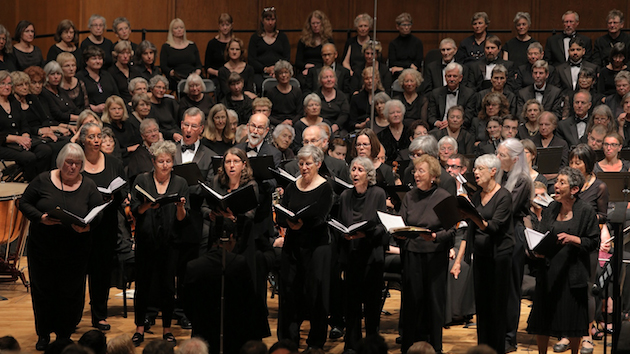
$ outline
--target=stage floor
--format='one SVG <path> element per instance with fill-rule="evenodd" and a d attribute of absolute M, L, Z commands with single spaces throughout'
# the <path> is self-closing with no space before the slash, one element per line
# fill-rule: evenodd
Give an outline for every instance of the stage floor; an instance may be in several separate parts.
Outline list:
<path fill-rule="evenodd" d="M 0 295 L 9 299 L 5 301 L 0 301 L 0 336 L 11 335 L 18 340 L 24 352 L 29 353 L 35 353 L 35 344 L 38 338 L 35 333 L 31 297 L 19 280 L 15 283 L 0 283 Z M 123 302 L 121 289 L 112 288 L 110 292 L 109 309 L 111 330 L 106 332 L 109 339 L 122 334 L 133 335 L 135 328 L 133 321 L 133 300 L 128 300 L 129 318 L 123 318 Z M 392 289 L 391 297 L 387 299 L 384 309 L 392 315 L 381 314 L 381 333 L 384 337 L 389 347 L 389 353 L 400 353 L 400 345 L 396 344 L 395 340 L 398 335 L 397 329 L 400 304 L 400 292 Z M 476 330 L 474 326 L 465 329 L 463 325 L 457 325 L 443 331 L 444 352 L 456 354 L 465 353 L 469 347 L 476 345 Z M 518 336 L 518 353 L 533 353 L 537 352 L 535 337 L 525 332 L 527 318 L 529 314 L 531 302 L 523 299 L 521 306 L 521 317 Z M 277 295 L 274 299 L 268 297 L 269 320 L 272 336 L 263 340 L 269 347 L 277 341 L 276 333 L 278 301 Z M 77 340 L 86 332 L 92 329 L 89 308 L 89 300 L 86 296 L 83 318 L 76 333 L 72 335 L 72 340 Z M 327 353 L 338 354 L 343 352 L 343 339 L 327 340 L 325 349 Z M 145 344 L 152 340 L 161 338 L 161 327 L 159 319 L 156 325 L 151 328 L 152 333 L 145 334 Z M 172 327 L 174 334 L 180 342 L 190 337 L 190 330 L 184 330 L 174 323 Z M 305 340 L 308 328 L 308 321 L 302 327 L 302 334 L 301 351 L 306 348 Z M 603 353 L 603 341 L 595 341 L 595 354 Z M 556 341 L 552 339 L 550 343 L 549 353 L 553 353 L 551 347 Z M 137 353 L 141 353 L 143 346 L 137 348 Z M 21 264 L 26 265 L 27 260 L 23 259 Z"/>

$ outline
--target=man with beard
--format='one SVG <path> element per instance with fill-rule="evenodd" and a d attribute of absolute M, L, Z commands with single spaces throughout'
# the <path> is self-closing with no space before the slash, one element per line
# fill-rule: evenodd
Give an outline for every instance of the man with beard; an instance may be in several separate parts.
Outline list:
<path fill-rule="evenodd" d="M 598 66 L 583 59 L 586 52 L 584 41 L 579 37 L 573 37 L 569 43 L 569 56 L 568 61 L 557 66 L 557 74 L 560 80 L 560 84 L 559 88 L 563 90 L 564 94 L 567 95 L 579 89 L 578 80 L 579 73 L 581 68 L 590 68 L 597 74 L 598 70 Z"/>
<path fill-rule="evenodd" d="M 255 256 L 255 260 L 254 264 L 250 264 L 257 294 L 266 302 L 266 276 L 273 265 L 275 261 L 275 254 L 270 239 L 275 232 L 272 216 L 272 195 L 277 185 L 274 179 L 267 180 L 255 179 L 259 187 L 259 205 L 256 210 L 250 236 L 253 240 Z M 245 151 L 249 158 L 268 155 L 273 157 L 274 168 L 277 168 L 282 160 L 282 153 L 277 149 L 267 142 L 265 138 L 269 131 L 269 119 L 267 115 L 262 113 L 256 113 L 251 116 L 247 125 L 248 133 L 247 132 L 248 141 L 235 145 L 235 147 Z M 249 248 L 246 252 L 253 251 Z"/>
<path fill-rule="evenodd" d="M 465 84 L 477 92 L 492 87 L 491 80 L 492 71 L 496 65 L 501 64 L 508 70 L 507 81 L 507 87 L 511 90 L 515 90 L 514 75 L 514 67 L 513 62 L 499 58 L 501 51 L 501 41 L 496 35 L 491 35 L 486 38 L 484 48 L 485 60 L 481 60 L 473 61 L 468 64 L 468 76 Z"/>

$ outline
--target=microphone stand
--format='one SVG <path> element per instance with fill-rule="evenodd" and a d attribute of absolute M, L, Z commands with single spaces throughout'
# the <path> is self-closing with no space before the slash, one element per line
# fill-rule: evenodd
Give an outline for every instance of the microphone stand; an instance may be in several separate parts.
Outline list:
<path fill-rule="evenodd" d="M 222 230 L 222 236 L 219 240 L 222 250 L 222 261 L 221 284 L 221 294 L 220 309 L 221 307 L 220 316 L 220 327 L 219 350 L 219 354 L 224 354 L 224 321 L 225 311 L 224 307 L 225 297 L 225 285 L 226 265 L 226 261 L 227 251 L 225 246 L 229 242 L 229 238 L 226 238 L 226 234 L 224 230 Z"/>
<path fill-rule="evenodd" d="M 373 71 L 372 75 L 372 79 L 371 98 L 372 96 L 370 119 L 370 126 L 372 130 L 374 130 L 375 104 L 374 100 L 375 90 L 376 66 L 375 68 L 376 61 L 376 57 L 377 57 L 375 48 L 376 44 L 376 38 L 377 10 L 377 6 L 378 0 L 374 0 L 374 24 L 372 44 L 373 57 L 372 58 L 372 65 Z"/>

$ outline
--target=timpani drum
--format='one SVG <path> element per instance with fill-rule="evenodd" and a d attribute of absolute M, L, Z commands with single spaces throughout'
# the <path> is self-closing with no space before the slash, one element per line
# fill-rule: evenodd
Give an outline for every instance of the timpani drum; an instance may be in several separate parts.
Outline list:
<path fill-rule="evenodd" d="M 24 274 L 20 269 L 20 260 L 24 251 L 27 237 L 26 236 L 29 224 L 28 220 L 20 211 L 18 207 L 19 201 L 28 184 L 23 183 L 4 182 L 0 184 L 0 246 L 4 245 L 6 249 L 0 256 L 0 282 L 7 282 L 16 281 L 19 277 L 27 288 L 29 285 L 25 278 Z"/>

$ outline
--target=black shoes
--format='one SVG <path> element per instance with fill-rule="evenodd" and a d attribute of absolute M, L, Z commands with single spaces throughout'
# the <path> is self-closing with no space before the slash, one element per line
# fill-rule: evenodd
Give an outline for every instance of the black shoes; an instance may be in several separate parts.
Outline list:
<path fill-rule="evenodd" d="M 139 333 L 137 332 L 133 334 L 132 341 L 135 347 L 138 347 L 143 341 L 144 343 L 144 333 Z"/>
<path fill-rule="evenodd" d="M 47 348 L 50 342 L 50 335 L 46 335 L 48 336 L 42 336 L 38 337 L 38 340 L 35 347 L 37 351 L 45 351 Z"/>
<path fill-rule="evenodd" d="M 170 343 L 172 343 L 174 346 L 177 342 L 177 341 L 175 337 L 172 333 L 167 333 L 163 334 L 163 339 Z"/>
<path fill-rule="evenodd" d="M 178 321 L 178 326 L 179 324 L 182 329 L 192 329 L 192 325 L 190 321 L 184 316 L 182 316 Z"/>
<path fill-rule="evenodd" d="M 111 329 L 111 328 L 110 324 L 104 323 L 106 324 L 99 323 L 97 323 L 92 325 L 94 326 L 92 327 L 96 328 L 101 331 L 107 331 Z"/>
<path fill-rule="evenodd" d="M 344 336 L 344 332 L 343 328 L 337 327 L 336 326 L 331 328 L 329 335 L 329 339 L 338 339 Z"/>

